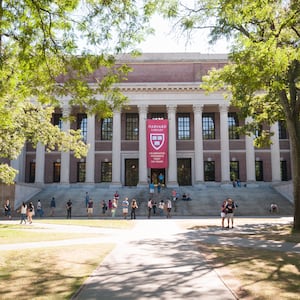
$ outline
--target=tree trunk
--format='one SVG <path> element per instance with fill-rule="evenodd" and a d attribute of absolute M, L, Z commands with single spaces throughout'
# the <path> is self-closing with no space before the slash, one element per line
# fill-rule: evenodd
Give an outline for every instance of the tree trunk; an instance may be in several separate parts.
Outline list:
<path fill-rule="evenodd" d="M 295 122 L 290 122 L 288 126 L 289 131 L 290 135 L 290 145 L 292 152 L 291 162 L 292 168 L 293 193 L 294 201 L 294 226 L 293 226 L 295 230 L 300 231 L 300 137 L 298 137 L 298 132 L 297 128 L 299 128 L 298 123 L 298 121 L 293 121 Z"/>

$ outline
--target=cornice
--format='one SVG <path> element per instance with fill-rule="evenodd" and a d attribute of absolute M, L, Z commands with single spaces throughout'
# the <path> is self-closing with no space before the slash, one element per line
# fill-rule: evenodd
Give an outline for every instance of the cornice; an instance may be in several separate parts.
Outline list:
<path fill-rule="evenodd" d="M 146 83 L 136 84 L 138 83 L 130 84 L 118 84 L 118 89 L 119 87 L 122 92 L 148 92 L 146 93 L 153 92 L 196 92 L 203 91 L 203 90 L 200 86 L 200 82 L 196 83 L 150 83 L 144 84 Z"/>

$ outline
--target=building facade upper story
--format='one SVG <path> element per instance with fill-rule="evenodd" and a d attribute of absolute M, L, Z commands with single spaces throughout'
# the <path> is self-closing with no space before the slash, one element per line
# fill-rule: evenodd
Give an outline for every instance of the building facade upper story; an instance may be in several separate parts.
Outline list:
<path fill-rule="evenodd" d="M 128 102 L 121 110 L 112 112 L 114 117 L 100 120 L 93 115 L 87 115 L 76 107 L 68 107 L 68 99 L 62 100 L 61 108 L 54 112 L 52 122 L 63 130 L 74 129 L 81 129 L 83 138 L 90 146 L 87 157 L 77 160 L 71 153 L 45 152 L 45 147 L 39 143 L 35 150 L 28 142 L 17 160 L 10 163 L 20 171 L 15 181 L 36 184 L 71 184 L 79 183 L 100 184 L 114 186 L 143 186 L 152 181 L 158 183 L 158 174 L 163 175 L 163 184 L 170 186 L 193 185 L 203 185 L 212 183 L 227 184 L 233 181 L 240 181 L 245 183 L 262 182 L 277 182 L 291 179 L 291 156 L 288 136 L 283 123 L 275 123 L 270 128 L 274 133 L 271 147 L 256 149 L 253 144 L 253 136 L 239 135 L 235 128 L 246 123 L 248 120 L 239 119 L 238 111 L 224 98 L 223 91 L 207 94 L 199 87 L 203 77 L 211 68 L 221 68 L 229 62 L 226 55 L 205 55 L 193 53 L 155 53 L 133 58 L 125 55 L 119 58 L 120 63 L 126 63 L 134 69 L 128 76 L 127 80 L 118 85 L 128 98 Z M 168 165 L 163 168 L 153 168 L 147 164 L 147 120 L 168 120 Z M 74 115 L 75 122 L 64 122 L 60 119 L 65 115 Z M 100 70 L 89 78 L 90 85 L 94 83 L 96 77 L 102 75 Z"/>

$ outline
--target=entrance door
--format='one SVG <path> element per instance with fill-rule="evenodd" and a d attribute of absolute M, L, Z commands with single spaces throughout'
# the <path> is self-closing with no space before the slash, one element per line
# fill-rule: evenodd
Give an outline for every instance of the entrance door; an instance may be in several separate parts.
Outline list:
<path fill-rule="evenodd" d="M 139 175 L 138 164 L 138 159 L 126 159 L 125 162 L 125 186 L 136 186 L 138 183 L 139 178 L 138 173 Z"/>
<path fill-rule="evenodd" d="M 177 168 L 178 184 L 181 186 L 187 186 L 192 185 L 191 170 L 191 160 L 192 159 L 188 158 L 177 159 Z"/>
<path fill-rule="evenodd" d="M 162 177 L 161 184 L 164 185 L 165 185 L 165 169 L 151 169 L 151 180 L 154 184 L 158 184 L 158 183 L 160 179 L 160 177 Z"/>

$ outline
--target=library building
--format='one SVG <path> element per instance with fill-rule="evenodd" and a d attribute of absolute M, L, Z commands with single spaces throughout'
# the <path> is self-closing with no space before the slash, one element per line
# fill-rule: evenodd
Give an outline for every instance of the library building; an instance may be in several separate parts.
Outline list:
<path fill-rule="evenodd" d="M 133 70 L 128 76 L 127 80 L 119 84 L 121 91 L 128 97 L 128 101 L 121 110 L 113 111 L 112 118 L 100 119 L 93 115 L 87 115 L 76 107 L 69 107 L 69 99 L 62 100 L 61 106 L 53 115 L 52 122 L 63 130 L 81 129 L 82 138 L 89 144 L 88 156 L 77 160 L 71 153 L 47 152 L 42 144 L 38 144 L 37 148 L 33 148 L 31 144 L 27 143 L 18 159 L 9 163 L 19 171 L 15 182 L 35 185 L 62 184 L 66 185 L 83 183 L 93 185 L 114 187 L 131 186 L 145 186 L 152 182 L 156 184 L 160 182 L 168 187 L 231 184 L 235 181 L 243 184 L 287 181 L 291 179 L 291 154 L 288 134 L 283 123 L 277 122 L 268 129 L 274 132 L 271 145 L 265 148 L 256 148 L 253 143 L 254 136 L 240 135 L 235 128 L 250 121 L 251 117 L 240 119 L 237 109 L 231 106 L 224 96 L 224 90 L 208 94 L 201 88 L 202 77 L 212 68 L 220 68 L 228 63 L 227 55 L 221 54 L 177 53 L 149 53 L 134 58 L 125 55 L 119 58 L 119 62 L 128 64 Z M 75 121 L 62 122 L 61 117 L 72 115 Z"/>

